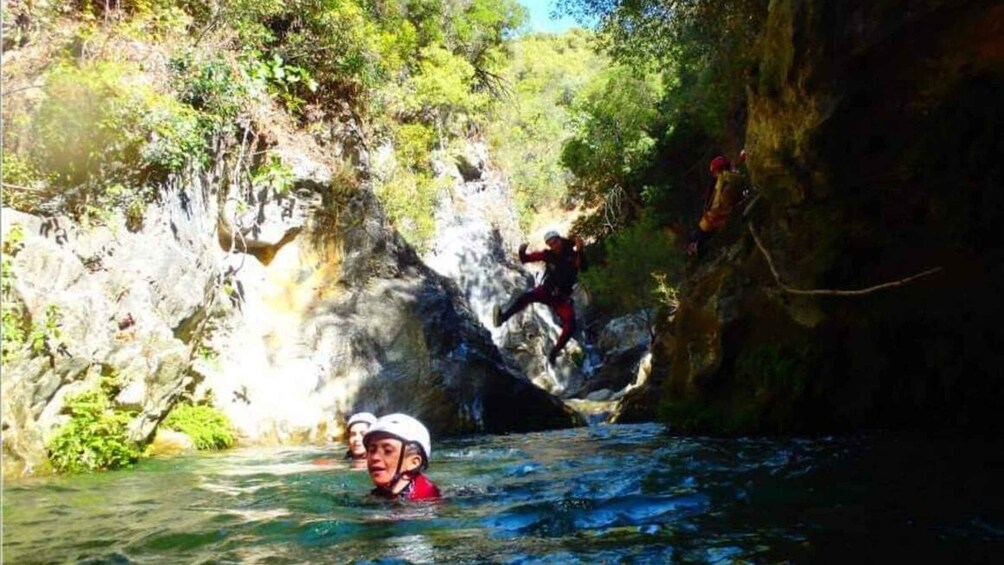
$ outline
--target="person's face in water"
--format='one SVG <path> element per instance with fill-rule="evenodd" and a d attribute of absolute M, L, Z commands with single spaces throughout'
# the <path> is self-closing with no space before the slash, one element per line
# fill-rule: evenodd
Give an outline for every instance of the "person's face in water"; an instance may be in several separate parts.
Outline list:
<path fill-rule="evenodd" d="M 545 242 L 552 252 L 557 253 L 561 251 L 563 245 L 561 237 L 553 237 Z"/>
<path fill-rule="evenodd" d="M 421 467 L 422 458 L 419 454 L 404 455 L 402 441 L 391 436 L 379 436 L 370 441 L 367 452 L 367 468 L 372 481 L 376 486 L 386 488 L 391 486 L 391 482 L 398 469 L 398 461 L 402 456 L 400 471 L 404 473 Z"/>
<path fill-rule="evenodd" d="M 363 443 L 363 439 L 370 426 L 364 422 L 352 424 L 348 431 L 348 445 L 352 458 L 356 458 L 361 459 L 365 457 L 367 450 Z"/>

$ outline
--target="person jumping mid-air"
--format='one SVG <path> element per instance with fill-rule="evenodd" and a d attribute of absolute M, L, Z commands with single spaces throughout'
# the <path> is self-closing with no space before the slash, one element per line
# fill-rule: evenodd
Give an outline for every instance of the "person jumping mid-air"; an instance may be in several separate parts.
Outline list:
<path fill-rule="evenodd" d="M 576 237 L 574 241 L 562 237 L 558 232 L 551 230 L 545 234 L 544 239 L 548 249 L 527 253 L 527 244 L 523 243 L 519 248 L 519 257 L 522 264 L 542 261 L 547 264 L 541 284 L 520 295 L 509 307 L 502 311 L 499 305 L 493 307 L 493 322 L 497 328 L 515 314 L 521 311 L 532 303 L 544 303 L 561 319 L 562 332 L 548 355 L 548 360 L 553 366 L 558 355 L 569 340 L 575 330 L 576 324 L 572 293 L 577 282 L 578 272 L 586 268 L 582 237 Z"/>

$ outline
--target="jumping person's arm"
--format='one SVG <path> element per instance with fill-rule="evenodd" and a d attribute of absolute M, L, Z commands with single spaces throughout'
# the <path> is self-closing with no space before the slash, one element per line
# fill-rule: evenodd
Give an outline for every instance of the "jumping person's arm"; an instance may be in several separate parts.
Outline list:
<path fill-rule="evenodd" d="M 519 258 L 522 264 L 523 263 L 542 261 L 546 258 L 546 251 L 539 251 L 527 253 L 527 243 L 522 243 L 519 248 Z"/>
<path fill-rule="evenodd" d="M 582 237 L 576 236 L 574 240 L 575 242 L 575 265 L 577 270 L 582 271 L 586 270 L 587 268 L 586 258 L 584 252 L 584 241 Z"/>

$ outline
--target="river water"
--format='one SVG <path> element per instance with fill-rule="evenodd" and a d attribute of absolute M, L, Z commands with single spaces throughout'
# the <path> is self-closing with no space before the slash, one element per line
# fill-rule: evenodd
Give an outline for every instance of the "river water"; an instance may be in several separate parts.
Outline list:
<path fill-rule="evenodd" d="M 673 436 L 657 425 L 599 426 L 572 430 L 504 436 L 480 436 L 436 442 L 429 476 L 447 495 L 442 502 L 409 504 L 372 500 L 368 476 L 337 459 L 321 465 L 317 459 L 338 457 L 335 448 L 246 449 L 144 461 L 132 470 L 6 484 L 3 493 L 3 563 L 343 563 L 347 562 L 482 563 L 865 563 L 1004 563 L 1004 452 L 999 441 L 872 433 L 848 438 L 776 439 L 717 439 Z"/>

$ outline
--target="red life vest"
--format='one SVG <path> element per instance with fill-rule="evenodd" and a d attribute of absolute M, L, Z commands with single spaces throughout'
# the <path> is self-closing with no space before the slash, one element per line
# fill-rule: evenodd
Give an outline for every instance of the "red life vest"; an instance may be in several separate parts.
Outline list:
<path fill-rule="evenodd" d="M 419 473 L 415 475 L 409 483 L 401 492 L 396 495 L 391 492 L 389 488 L 376 488 L 371 491 L 371 494 L 384 498 L 402 498 L 406 500 L 429 500 L 441 498 L 441 494 L 437 486 L 426 478 L 424 475 Z"/>
<path fill-rule="evenodd" d="M 426 478 L 423 474 L 418 474 L 412 480 L 409 486 L 405 489 L 407 500 L 428 500 L 441 498 L 441 494 L 437 486 Z"/>

